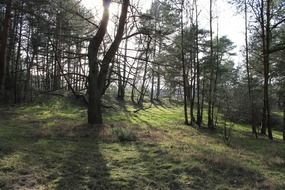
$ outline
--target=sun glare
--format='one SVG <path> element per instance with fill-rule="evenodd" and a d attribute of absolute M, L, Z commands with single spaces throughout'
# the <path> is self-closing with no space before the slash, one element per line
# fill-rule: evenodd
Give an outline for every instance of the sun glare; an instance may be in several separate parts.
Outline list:
<path fill-rule="evenodd" d="M 86 0 L 82 0 L 83 5 L 89 9 L 93 9 L 91 10 L 98 11 L 101 15 L 103 12 L 103 1 Z M 111 16 L 113 15 L 117 15 L 119 13 L 120 9 L 120 4 L 116 3 L 112 2 L 114 3 L 111 3 L 109 7 L 109 11 Z"/>
<path fill-rule="evenodd" d="M 120 5 L 116 3 L 111 3 L 110 8 L 109 6 L 109 11 L 111 15 L 118 15 L 118 14 L 120 10 Z"/>

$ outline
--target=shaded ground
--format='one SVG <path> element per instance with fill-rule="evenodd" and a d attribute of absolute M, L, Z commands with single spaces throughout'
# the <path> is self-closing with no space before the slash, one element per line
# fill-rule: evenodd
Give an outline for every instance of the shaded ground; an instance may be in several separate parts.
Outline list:
<path fill-rule="evenodd" d="M 277 140 L 271 142 L 266 139 L 255 139 L 250 136 L 250 126 L 235 125 L 233 129 L 232 141 L 230 146 L 224 145 L 222 137 L 222 133 L 219 129 L 213 132 L 206 129 L 197 130 L 182 124 L 183 119 L 182 109 L 175 107 L 155 107 L 135 113 L 131 112 L 134 108 L 126 106 L 122 112 L 113 112 L 105 115 L 106 122 L 110 125 L 101 126 L 99 130 L 85 126 L 85 120 L 86 110 L 61 100 L 54 100 L 46 104 L 15 107 L 0 108 L 0 189 L 120 189 L 255 189 L 285 189 L 285 145 L 280 139 L 282 135 L 278 132 L 274 133 Z"/>

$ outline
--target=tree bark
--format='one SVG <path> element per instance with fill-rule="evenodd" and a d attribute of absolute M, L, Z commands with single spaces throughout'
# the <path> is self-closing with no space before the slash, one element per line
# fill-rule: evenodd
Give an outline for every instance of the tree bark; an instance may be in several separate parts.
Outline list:
<path fill-rule="evenodd" d="M 3 93 L 5 89 L 5 83 L 6 71 L 6 67 L 7 63 L 6 62 L 7 54 L 7 50 L 8 34 L 10 25 L 11 13 L 11 9 L 12 1 L 10 0 L 6 0 L 6 10 L 5 17 L 3 23 L 3 31 L 1 32 L 0 43 L 1 43 L 0 48 L 0 91 Z"/>
<path fill-rule="evenodd" d="M 257 135 L 256 126 L 254 122 L 254 109 L 252 93 L 251 88 L 251 82 L 249 66 L 249 55 L 248 38 L 248 14 L 247 10 L 248 8 L 247 4 L 247 0 L 244 0 L 244 4 L 245 8 L 244 10 L 245 16 L 245 43 L 246 61 L 246 70 L 247 74 L 248 92 L 249 99 L 250 103 L 251 117 L 252 133 L 256 136 L 257 139 Z"/>
<path fill-rule="evenodd" d="M 21 50 L 22 38 L 23 22 L 23 14 L 21 14 L 20 17 L 20 21 L 19 25 L 20 24 L 18 40 L 17 51 L 16 59 L 15 64 L 15 69 L 14 86 L 14 103 L 18 103 L 19 97 L 18 93 L 20 93 L 17 91 L 20 91 L 18 87 L 19 86 L 18 83 L 18 77 L 20 73 L 20 62 Z"/>
<path fill-rule="evenodd" d="M 197 74 L 197 107 L 197 124 L 200 128 L 201 126 L 201 122 L 202 122 L 201 118 L 201 114 L 200 97 L 200 69 L 199 52 L 199 34 L 198 17 L 198 11 L 197 0 L 194 1 L 195 5 L 195 12 L 196 16 L 195 20 L 196 28 L 195 34 L 196 46 L 196 54 Z"/>
<path fill-rule="evenodd" d="M 202 90 L 201 94 L 202 93 L 201 101 L 201 105 L 200 120 L 201 122 L 200 126 L 204 125 L 203 124 L 203 119 L 204 111 L 204 107 L 205 93 L 205 82 L 206 82 L 204 78 L 202 81 Z M 205 76 L 205 72 L 204 71 L 203 76 Z"/>
<path fill-rule="evenodd" d="M 266 0 L 266 22 L 263 14 L 261 19 L 262 33 L 263 55 L 264 77 L 264 81 L 263 92 L 264 90 L 263 99 L 263 113 L 262 124 L 262 128 L 261 130 L 262 134 L 266 134 L 266 128 L 268 131 L 268 135 L 269 139 L 273 139 L 271 126 L 270 122 L 270 118 L 269 97 L 268 91 L 269 87 L 269 69 L 270 59 L 269 55 L 271 39 L 270 21 L 271 13 L 270 14 L 271 8 L 271 0 Z M 264 9 L 264 4 L 262 0 L 262 5 L 261 10 L 262 14 Z"/>
<path fill-rule="evenodd" d="M 99 48 L 105 36 L 109 19 L 109 9 L 110 1 L 104 0 L 103 2 L 104 6 L 104 10 L 102 19 L 98 30 L 95 36 L 91 40 L 89 44 L 88 50 L 89 72 L 89 77 L 88 92 L 89 96 L 88 113 L 88 124 L 102 124 L 103 122 L 101 107 L 101 99 L 106 89 L 106 81 L 107 75 L 109 71 L 109 66 L 114 57 L 117 50 L 120 44 L 124 32 L 124 28 L 127 16 L 128 8 L 129 4 L 129 0 L 124 0 L 122 6 L 121 13 L 119 21 L 119 25 L 117 29 L 117 33 L 113 42 L 108 50 L 104 56 L 103 60 L 99 69 L 99 63 L 98 56 Z"/>
<path fill-rule="evenodd" d="M 285 94 L 283 97 L 283 139 L 285 142 Z"/>
<path fill-rule="evenodd" d="M 145 65 L 144 72 L 142 82 L 141 91 L 138 101 L 138 105 L 142 106 L 144 100 L 144 96 L 146 91 L 146 85 L 145 87 L 147 73 L 149 58 L 149 54 L 150 44 L 152 39 L 148 36 L 147 39 L 148 37 L 147 42 L 146 52 Z"/>
<path fill-rule="evenodd" d="M 99 91 L 98 92 L 99 86 L 98 82 L 99 68 L 99 61 L 97 57 L 98 55 L 99 48 L 104 38 L 104 36 L 106 32 L 109 19 L 109 5 L 105 5 L 104 8 L 103 17 L 101 21 L 101 23 L 98 30 L 96 34 L 91 40 L 88 49 L 89 74 L 88 95 L 89 93 L 88 115 L 88 123 L 91 124 L 100 124 L 103 122 L 100 102 L 101 98 L 101 95 Z"/>
<path fill-rule="evenodd" d="M 219 70 L 219 61 L 220 63 L 219 54 L 219 26 L 217 21 L 217 29 L 216 44 L 217 44 L 216 51 L 215 62 L 216 62 L 215 66 L 216 68 L 215 73 L 215 77 L 213 87 L 213 96 L 211 109 L 213 110 L 211 112 L 212 116 L 212 120 L 214 120 L 214 109 L 216 105 L 217 97 L 218 80 Z M 215 127 L 217 123 L 216 121 L 214 125 Z M 216 120 L 217 121 L 217 117 Z"/>
<path fill-rule="evenodd" d="M 157 88 L 156 95 L 156 99 L 159 100 L 160 98 L 161 78 L 161 73 L 160 75 L 161 70 L 160 68 L 160 64 L 158 64 L 157 67 L 157 85 L 156 90 Z M 161 53 L 162 45 L 162 37 L 160 34 L 159 39 L 159 46 L 158 55 L 162 54 Z"/>
<path fill-rule="evenodd" d="M 128 38 L 126 38 L 125 41 L 124 57 L 123 66 L 123 75 L 122 77 L 121 72 L 120 63 L 118 59 L 118 79 L 119 77 L 118 84 L 118 94 L 117 98 L 122 101 L 124 101 L 125 97 L 125 90 L 127 83 L 126 74 L 127 60 L 128 44 Z M 128 32 L 127 31 L 127 24 L 125 30 L 127 35 Z"/>
<path fill-rule="evenodd" d="M 181 7 L 181 57 L 182 61 L 183 79 L 183 83 L 184 97 L 183 95 L 184 101 L 184 114 L 185 124 L 187 125 L 189 124 L 187 110 L 187 97 L 188 93 L 186 79 L 187 81 L 186 72 L 184 49 L 184 25 L 183 16 L 184 0 L 182 0 Z"/>
<path fill-rule="evenodd" d="M 196 55 L 197 55 L 193 47 L 193 56 L 191 56 L 192 58 L 190 60 L 192 59 L 191 68 L 191 88 L 192 88 L 190 96 L 191 97 L 190 110 L 190 125 L 194 126 L 192 125 L 197 122 L 196 121 L 194 114 L 194 108 L 196 93 L 196 72 L 197 74 L 196 67 L 197 69 L 196 64 L 197 64 L 196 61 Z M 193 69 L 192 67 L 193 65 Z"/>
<path fill-rule="evenodd" d="M 213 73 L 214 75 L 213 68 L 214 63 L 213 60 L 213 38 L 212 21 L 213 17 L 212 16 L 212 0 L 210 0 L 210 66 L 211 68 L 210 81 L 208 105 L 208 128 L 213 128 L 214 126 L 212 115 L 212 103 L 213 85 Z"/>

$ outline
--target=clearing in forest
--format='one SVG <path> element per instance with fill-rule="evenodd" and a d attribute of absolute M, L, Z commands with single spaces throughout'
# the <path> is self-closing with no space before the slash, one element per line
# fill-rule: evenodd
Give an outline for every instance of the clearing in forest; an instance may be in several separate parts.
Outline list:
<path fill-rule="evenodd" d="M 256 139 L 250 135 L 250 126 L 234 124 L 232 131 L 232 139 L 230 145 L 226 145 L 223 141 L 223 131 L 219 128 L 213 131 L 206 129 L 197 129 L 183 125 L 183 107 L 173 105 L 163 106 L 152 106 L 151 108 L 134 113 L 134 108 L 130 106 L 115 108 L 120 110 L 105 112 L 106 124 L 98 129 L 87 127 L 86 122 L 86 109 L 60 100 L 54 100 L 51 102 L 40 105 L 30 105 L 0 108 L 0 189 L 131 189 L 253 189 L 285 189 L 285 145 L 281 140 L 281 133 L 276 132 L 275 141 L 270 141 L 263 138 Z"/>

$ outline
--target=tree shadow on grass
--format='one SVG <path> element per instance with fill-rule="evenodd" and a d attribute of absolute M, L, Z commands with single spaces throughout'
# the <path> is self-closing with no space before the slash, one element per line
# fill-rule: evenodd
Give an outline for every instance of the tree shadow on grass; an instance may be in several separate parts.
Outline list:
<path fill-rule="evenodd" d="M 179 180 L 180 176 L 175 172 L 172 171 L 175 164 L 179 164 L 179 162 L 175 161 L 168 153 L 166 150 L 160 148 L 154 144 L 149 144 L 139 143 L 141 144 L 136 144 L 136 148 L 140 154 L 139 160 L 140 164 L 142 164 L 144 169 L 145 169 L 143 173 L 138 171 L 144 181 L 145 186 L 147 183 L 149 189 L 172 189 L 174 190 L 185 189 L 185 184 Z"/>
<path fill-rule="evenodd" d="M 251 153 L 253 153 L 262 156 L 268 154 L 272 155 L 272 153 L 278 153 L 285 158 L 285 144 L 282 140 L 276 139 L 272 141 L 270 140 L 265 136 L 258 136 L 258 138 L 254 138 L 256 137 L 250 132 L 244 131 L 237 130 L 239 129 L 232 128 L 231 131 L 231 140 L 229 146 L 234 149 L 242 149 Z M 224 134 L 224 130 L 222 127 L 218 127 L 214 129 L 216 130 L 212 130 L 205 128 L 198 129 L 199 132 L 204 135 L 223 143 Z"/>
<path fill-rule="evenodd" d="M 53 183 L 56 189 L 72 189 L 76 190 L 83 189 L 91 189 L 98 190 L 110 189 L 111 184 L 111 180 L 108 168 L 107 168 L 105 159 L 101 153 L 100 148 L 100 143 L 102 143 L 99 136 L 101 129 L 92 129 L 84 127 L 75 132 L 76 134 L 71 138 L 66 138 L 60 139 L 62 146 L 62 153 L 63 155 L 60 160 L 54 160 L 54 162 L 58 162 L 56 168 L 53 169 L 53 172 L 48 175 L 47 179 Z"/>
<path fill-rule="evenodd" d="M 250 159 L 250 163 L 252 163 L 258 167 L 260 171 L 265 171 L 263 172 L 266 176 L 270 172 L 270 180 L 268 177 L 268 181 L 277 181 L 279 183 L 273 182 L 274 190 L 275 188 L 284 189 L 285 187 L 284 178 L 285 174 L 285 170 L 284 166 L 285 162 L 285 144 L 281 140 L 277 140 L 271 141 L 264 137 L 260 136 L 256 139 L 250 132 L 245 131 L 241 131 L 233 127 L 232 131 L 231 140 L 229 145 L 226 145 L 233 151 L 240 152 L 244 157 L 248 157 Z M 219 143 L 223 143 L 223 130 L 220 126 L 217 130 L 213 131 L 205 129 L 199 130 L 202 134 L 214 140 Z M 273 189 L 271 187 L 264 189 Z"/>
<path fill-rule="evenodd" d="M 144 175 L 146 181 L 148 182 L 150 189 L 169 189 L 173 190 L 180 189 L 217 189 L 234 188 L 238 189 L 251 188 L 267 188 L 264 184 L 265 178 L 259 173 L 246 167 L 227 157 L 221 157 L 217 155 L 217 157 L 210 157 L 206 154 L 190 154 L 186 156 L 178 152 L 174 152 L 170 149 L 167 149 L 157 146 L 139 143 L 135 146 L 140 153 L 140 163 L 142 163 L 146 171 Z"/>
<path fill-rule="evenodd" d="M 99 135 L 101 129 L 91 129 L 84 126 L 76 126 L 72 128 L 69 126 L 52 126 L 50 131 L 46 131 L 41 126 L 44 121 L 38 122 L 36 126 L 31 126 L 31 121 L 22 120 L 21 125 L 17 119 L 11 125 L 5 128 L 4 136 L 0 141 L 0 189 L 67 189 L 71 190 L 90 189 L 97 189 L 101 190 L 108 189 L 112 186 L 110 175 L 104 158 L 100 150 L 101 141 Z"/>

